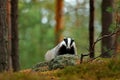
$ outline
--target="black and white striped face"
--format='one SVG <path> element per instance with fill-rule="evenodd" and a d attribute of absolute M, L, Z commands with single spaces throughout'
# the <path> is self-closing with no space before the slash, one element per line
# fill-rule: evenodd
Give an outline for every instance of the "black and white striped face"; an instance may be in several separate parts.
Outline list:
<path fill-rule="evenodd" d="M 64 38 L 65 45 L 67 49 L 69 49 L 73 46 L 74 42 L 74 40 L 70 38 Z"/>
<path fill-rule="evenodd" d="M 69 38 L 64 38 L 64 40 L 60 43 L 60 47 L 59 50 L 58 55 L 69 54 L 75 54 L 75 43 L 73 39 Z"/>

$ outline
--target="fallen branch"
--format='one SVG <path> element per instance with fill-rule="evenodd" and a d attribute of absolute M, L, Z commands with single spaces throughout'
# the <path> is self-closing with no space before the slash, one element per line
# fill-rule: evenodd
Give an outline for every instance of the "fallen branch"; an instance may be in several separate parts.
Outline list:
<path fill-rule="evenodd" d="M 83 59 L 84 57 L 90 55 L 88 54 L 81 54 L 80 63 L 84 62 L 83 61 Z"/>

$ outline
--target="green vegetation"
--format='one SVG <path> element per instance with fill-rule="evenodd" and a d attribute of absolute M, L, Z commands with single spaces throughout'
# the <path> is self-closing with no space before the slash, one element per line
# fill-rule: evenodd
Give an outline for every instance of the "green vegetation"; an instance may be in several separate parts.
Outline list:
<path fill-rule="evenodd" d="M 109 60 L 103 59 L 105 60 L 100 59 L 102 60 L 90 63 L 81 64 L 77 66 L 71 66 L 67 67 L 64 69 L 58 72 L 57 75 L 60 79 L 61 80 L 80 80 L 78 79 L 85 80 L 117 80 L 117 79 L 119 80 L 120 79 L 119 75 L 120 77 L 120 66 L 119 68 L 120 64 L 120 60 L 117 61 L 113 60 Z"/>
<path fill-rule="evenodd" d="M 9 73 L 4 73 L 0 74 L 0 80 L 9 80 L 7 79 L 12 80 L 118 80 L 120 79 L 119 75 L 120 77 L 120 58 L 116 59 L 106 59 L 100 58 L 94 61 L 89 63 L 85 63 L 74 66 L 70 66 L 66 67 L 63 69 L 42 72 L 32 72 L 29 70 L 19 72 L 15 73 L 7 72 Z"/>
<path fill-rule="evenodd" d="M 47 1 L 41 3 L 41 1 L 33 1 L 35 0 L 28 2 L 26 1 L 28 0 L 20 0 L 19 3 L 19 48 L 20 58 L 21 66 L 22 70 L 24 68 L 28 68 L 32 67 L 32 65 L 36 63 L 44 60 L 44 55 L 48 49 L 49 49 L 54 46 L 54 32 L 53 28 L 50 23 L 50 20 L 54 17 L 52 17 L 54 12 L 52 8 L 54 7 L 50 6 L 48 5 L 50 5 L 49 1 L 45 2 Z M 49 18 L 47 23 L 42 23 L 42 21 L 44 18 L 44 16 Z M 49 10 L 50 14 L 48 12 Z"/>

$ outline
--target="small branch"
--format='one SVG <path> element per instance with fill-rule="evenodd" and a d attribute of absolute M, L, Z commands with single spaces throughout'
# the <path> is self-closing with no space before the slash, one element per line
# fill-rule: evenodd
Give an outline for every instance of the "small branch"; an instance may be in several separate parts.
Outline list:
<path fill-rule="evenodd" d="M 84 56 L 89 56 L 89 52 L 88 54 L 81 54 L 80 63 L 84 62 L 83 61 Z"/>
<path fill-rule="evenodd" d="M 89 62 L 90 62 L 102 56 L 102 54 L 100 54 L 100 55 L 88 61 Z M 110 48 L 110 49 L 104 52 L 103 54 L 107 53 L 116 48 Z"/>
<path fill-rule="evenodd" d="M 119 31 L 120 33 L 120 30 L 118 30 L 112 33 L 107 35 L 103 35 L 101 38 L 97 38 L 97 39 L 94 43 L 92 47 L 93 49 L 95 45 L 95 44 L 104 38 L 110 37 L 118 33 Z"/>
<path fill-rule="evenodd" d="M 120 33 L 120 29 L 117 30 L 110 34 L 106 35 L 103 36 L 99 38 L 99 36 L 94 43 L 93 42 L 92 48 L 94 48 L 96 44 L 97 43 L 103 39 L 103 38 L 107 38 L 112 36 L 118 33 L 119 31 Z M 84 62 L 83 61 L 84 56 L 89 56 L 90 55 L 90 51 L 88 54 L 81 54 L 80 63 Z M 101 56 L 102 54 L 94 58 L 89 61 L 88 62 L 92 61 L 97 58 Z M 115 48 L 112 48 L 110 49 L 103 53 L 106 53 L 114 49 Z"/>

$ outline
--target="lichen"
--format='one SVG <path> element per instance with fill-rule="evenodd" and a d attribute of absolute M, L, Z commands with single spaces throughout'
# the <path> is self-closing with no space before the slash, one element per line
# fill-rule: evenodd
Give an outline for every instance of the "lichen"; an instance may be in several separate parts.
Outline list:
<path fill-rule="evenodd" d="M 65 68 L 67 66 L 71 66 L 76 65 L 78 60 L 79 60 L 79 57 L 75 55 L 65 54 L 67 55 L 63 55 L 57 56 L 55 58 L 48 62 L 41 62 L 35 65 L 32 69 L 32 71 L 45 71 L 52 70 Z"/>
<path fill-rule="evenodd" d="M 43 71 L 41 72 L 45 71 L 48 71 L 48 66 L 49 62 L 41 62 L 37 63 L 34 67 L 33 65 L 32 71 Z"/>
<path fill-rule="evenodd" d="M 50 61 L 48 67 L 49 65 L 49 70 L 52 70 L 60 68 L 61 69 L 67 66 L 72 66 L 78 64 L 75 62 L 79 59 L 78 56 L 66 54 L 67 55 L 62 55 L 58 56 L 52 60 Z"/>

